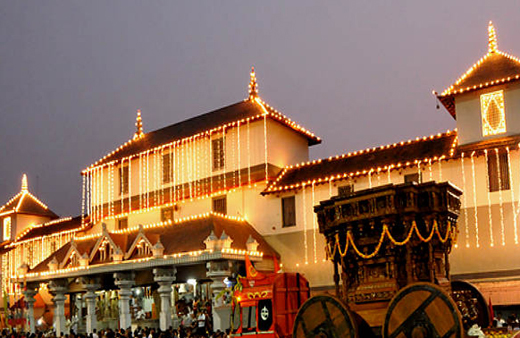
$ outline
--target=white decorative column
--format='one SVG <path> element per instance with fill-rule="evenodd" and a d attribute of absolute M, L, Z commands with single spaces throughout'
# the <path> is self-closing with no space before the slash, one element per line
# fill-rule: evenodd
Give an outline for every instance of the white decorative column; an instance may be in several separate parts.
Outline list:
<path fill-rule="evenodd" d="M 172 313 L 171 306 L 172 284 L 175 280 L 176 269 L 162 269 L 154 269 L 154 281 L 159 284 L 158 292 L 160 296 L 161 304 L 161 308 L 159 316 L 159 322 L 160 330 L 164 331 L 168 330 L 171 325 L 172 327 Z"/>
<path fill-rule="evenodd" d="M 54 328 L 56 332 L 56 336 L 59 337 L 66 334 L 66 330 L 65 305 L 67 288 L 66 285 L 66 281 L 62 280 L 52 281 L 49 284 L 49 290 L 53 296 L 54 310 Z"/>
<path fill-rule="evenodd" d="M 95 292 L 100 286 L 99 284 L 84 284 L 84 288 L 86 289 L 86 292 L 83 297 L 84 297 L 87 306 L 86 327 L 86 333 L 89 334 L 93 333 L 96 328 L 97 331 L 97 321 L 96 306 L 96 302 L 97 296 Z"/>
<path fill-rule="evenodd" d="M 27 326 L 29 330 L 29 333 L 35 333 L 35 328 L 34 307 L 35 300 L 34 296 L 37 294 L 37 290 L 34 288 L 27 287 L 27 288 L 23 293 L 25 300 L 27 304 L 26 314 Z"/>
<path fill-rule="evenodd" d="M 127 329 L 131 327 L 131 322 L 130 301 L 132 294 L 132 288 L 134 284 L 134 273 L 114 273 L 115 285 L 119 287 L 119 312 L 120 320 L 119 325 L 121 329 Z"/>
<path fill-rule="evenodd" d="M 206 263 L 207 273 L 206 271 L 206 276 L 212 280 L 211 289 L 213 302 L 212 303 L 213 331 L 219 330 L 224 331 L 230 327 L 229 319 L 231 314 L 231 306 L 228 304 L 224 304 L 223 299 L 224 298 L 216 299 L 216 297 L 222 290 L 226 288 L 224 281 L 225 278 L 231 275 L 231 262 L 227 261 L 212 261 Z"/>

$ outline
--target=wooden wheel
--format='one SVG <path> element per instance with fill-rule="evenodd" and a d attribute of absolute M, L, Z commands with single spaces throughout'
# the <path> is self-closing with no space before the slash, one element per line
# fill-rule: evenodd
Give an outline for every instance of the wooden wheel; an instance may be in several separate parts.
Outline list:
<path fill-rule="evenodd" d="M 452 298 L 455 302 L 461 314 L 465 330 L 470 328 L 473 324 L 477 324 L 483 328 L 489 327 L 490 323 L 489 312 L 488 306 L 485 299 L 476 287 L 469 283 L 464 281 L 451 281 Z"/>
<path fill-rule="evenodd" d="M 461 316 L 455 304 L 448 294 L 436 285 L 427 283 L 416 283 L 408 286 L 400 290 L 391 301 L 388 308 L 383 328 L 383 338 L 460 338 L 464 337 L 462 321 Z"/>
<path fill-rule="evenodd" d="M 316 337 L 339 338 L 358 338 L 357 327 L 356 323 L 349 310 L 347 310 L 340 300 L 330 296 L 321 295 L 310 298 L 306 301 L 299 310 L 295 320 L 293 331 L 293 338 L 312 338 Z"/>

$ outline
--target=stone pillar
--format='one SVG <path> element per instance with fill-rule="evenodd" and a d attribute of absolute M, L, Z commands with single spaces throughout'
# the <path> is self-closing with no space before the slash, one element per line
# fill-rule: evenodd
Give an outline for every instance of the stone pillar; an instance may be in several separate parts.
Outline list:
<path fill-rule="evenodd" d="M 172 284 L 175 279 L 176 269 L 167 269 L 159 268 L 153 270 L 154 274 L 154 281 L 159 284 L 158 292 L 160 296 L 161 303 L 161 307 L 159 317 L 159 324 L 160 330 L 165 331 L 172 325 L 172 313 L 171 306 Z"/>
<path fill-rule="evenodd" d="M 96 302 L 97 296 L 95 292 L 100 286 L 99 284 L 84 284 L 84 288 L 86 289 L 86 292 L 83 297 L 84 297 L 87 306 L 86 327 L 86 333 L 91 334 L 96 329 L 97 331 L 97 321 L 96 306 Z"/>
<path fill-rule="evenodd" d="M 30 334 L 31 333 L 35 333 L 35 328 L 34 307 L 35 300 L 34 296 L 37 294 L 37 290 L 35 288 L 27 287 L 27 288 L 23 293 L 25 300 L 27 304 L 26 314 L 27 326 Z"/>
<path fill-rule="evenodd" d="M 56 332 L 56 336 L 59 337 L 66 334 L 66 326 L 65 309 L 66 293 L 67 289 L 65 280 L 59 280 L 55 281 L 51 281 L 49 284 L 49 290 L 53 296 L 54 310 L 54 328 Z"/>
<path fill-rule="evenodd" d="M 134 273 L 114 273 L 115 285 L 119 287 L 119 325 L 121 329 L 127 329 L 131 327 L 130 299 L 131 299 L 132 292 L 131 288 L 133 287 L 134 283 Z"/>
<path fill-rule="evenodd" d="M 231 304 L 224 304 L 223 299 L 224 298 L 216 299 L 216 297 L 222 290 L 226 288 L 224 281 L 225 278 L 231 275 L 231 262 L 227 261 L 211 261 L 206 264 L 207 271 L 205 275 L 213 281 L 211 285 L 212 299 L 213 300 L 212 305 L 213 329 L 214 331 L 218 330 L 224 331 L 230 327 L 229 319 L 231 314 Z"/>

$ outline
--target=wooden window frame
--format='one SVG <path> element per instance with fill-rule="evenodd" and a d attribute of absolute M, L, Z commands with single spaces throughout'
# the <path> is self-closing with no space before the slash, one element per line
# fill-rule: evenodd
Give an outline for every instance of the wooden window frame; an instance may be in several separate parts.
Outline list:
<path fill-rule="evenodd" d="M 501 151 L 498 152 L 498 159 L 499 163 L 497 163 L 497 153 L 494 151 L 489 151 L 488 154 L 487 168 L 488 174 L 488 188 L 489 192 L 494 192 L 499 191 L 510 190 L 509 162 L 507 152 Z"/>
<path fill-rule="evenodd" d="M 227 196 L 225 195 L 221 195 L 223 196 L 220 196 L 212 198 L 212 210 L 213 212 L 226 215 L 227 213 Z M 223 201 L 223 206 L 218 204 L 220 203 L 222 204 Z"/>
<path fill-rule="evenodd" d="M 294 194 L 293 196 L 284 197 L 281 199 L 282 225 L 283 228 L 291 227 L 296 226 L 296 202 Z M 292 208 L 292 213 L 291 211 Z"/>

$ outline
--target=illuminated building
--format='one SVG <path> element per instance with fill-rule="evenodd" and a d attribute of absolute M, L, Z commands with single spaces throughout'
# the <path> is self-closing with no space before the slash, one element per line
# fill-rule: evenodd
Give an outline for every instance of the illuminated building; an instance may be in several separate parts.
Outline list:
<path fill-rule="evenodd" d="M 519 251 L 518 216 L 520 209 L 520 120 L 515 112 L 520 109 L 520 60 L 499 50 L 495 30 L 490 22 L 488 52 L 451 86 L 436 96 L 457 122 L 457 130 L 312 161 L 308 160 L 308 147 L 321 142 L 319 138 L 261 100 L 253 69 L 248 97 L 240 102 L 149 133 L 144 132 L 141 111 L 137 113 L 136 130 L 131 139 L 83 171 L 83 216 L 74 238 L 35 266 L 18 270 L 10 277 L 28 283 L 30 293 L 42 282 L 54 293 L 57 325 L 64 332 L 65 294 L 82 294 L 89 315 L 95 311 L 99 290 L 119 290 L 118 322 L 124 329 L 130 326 L 130 301 L 133 286 L 159 284 L 157 291 L 162 302 L 159 317 L 161 329 L 171 324 L 171 292 L 173 282 L 185 282 L 193 274 L 208 281 L 214 295 L 224 287 L 224 279 L 239 270 L 246 254 L 261 267 L 272 270 L 274 257 L 281 258 L 285 270 L 303 272 L 315 290 L 332 288 L 332 265 L 326 260 L 324 239 L 319 233 L 313 206 L 333 196 L 389 184 L 435 181 L 450 181 L 464 190 L 457 245 L 451 257 L 453 279 L 461 278 L 474 282 L 495 305 L 520 304 L 520 265 L 513 259 Z M 217 301 L 214 308 L 215 328 L 225 327 L 226 313 Z M 92 315 L 86 324 L 88 333 L 98 324 Z M 356 251 L 353 244 L 346 254 L 371 255 Z M 374 276 L 384 281 L 385 275 Z"/>

